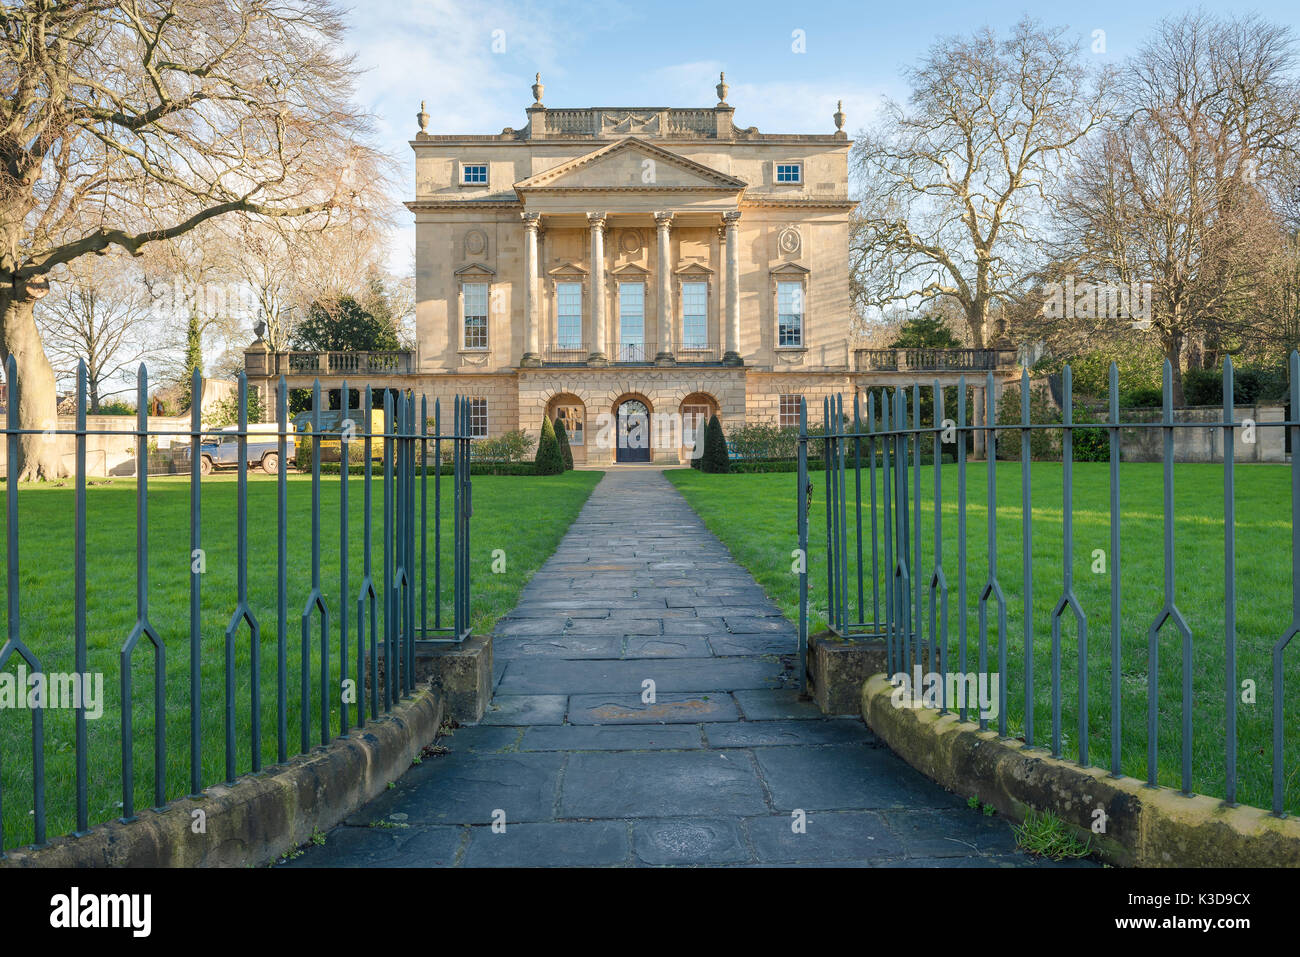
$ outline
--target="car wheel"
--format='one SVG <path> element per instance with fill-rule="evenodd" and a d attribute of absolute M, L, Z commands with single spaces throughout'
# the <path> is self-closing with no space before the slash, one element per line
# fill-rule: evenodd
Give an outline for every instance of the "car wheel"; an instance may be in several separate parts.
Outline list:
<path fill-rule="evenodd" d="M 279 465 L 279 460 L 278 453 L 268 453 L 261 459 L 261 467 L 264 472 L 269 475 L 274 475 L 278 473 Z"/>
<path fill-rule="evenodd" d="M 214 468 L 211 458 L 207 456 L 202 456 L 200 460 L 200 471 L 202 475 L 208 475 L 212 473 Z"/>

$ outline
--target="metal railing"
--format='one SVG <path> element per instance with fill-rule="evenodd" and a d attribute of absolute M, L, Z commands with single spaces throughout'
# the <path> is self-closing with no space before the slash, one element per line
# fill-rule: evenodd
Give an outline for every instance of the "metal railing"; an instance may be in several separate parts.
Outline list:
<path fill-rule="evenodd" d="M 720 362 L 722 357 L 722 353 L 718 345 L 709 343 L 706 339 L 696 339 L 686 338 L 676 345 L 674 353 L 676 361 L 680 364 L 702 363 L 709 364 Z"/>
<path fill-rule="evenodd" d="M 57 793 L 57 814 L 82 834 L 94 823 L 90 795 L 92 757 L 98 784 L 94 815 L 104 814 L 104 774 L 120 776 L 120 820 L 135 819 L 138 791 L 150 790 L 153 806 L 260 769 L 268 758 L 278 763 L 358 729 L 415 691 L 416 641 L 464 641 L 470 630 L 469 526 L 472 515 L 467 400 L 455 398 L 451 431 L 443 432 L 440 401 L 429 420 L 426 398 L 384 390 L 382 430 L 373 431 L 371 386 L 365 385 L 356 427 L 322 435 L 320 381 L 313 385 L 313 432 L 295 434 L 289 422 L 287 381 L 278 380 L 276 432 L 249 432 L 247 378 L 240 374 L 234 509 L 230 508 L 229 486 L 201 477 L 201 455 L 189 455 L 187 637 L 174 587 L 159 601 L 150 592 L 166 574 L 151 569 L 151 562 L 180 571 L 166 556 L 180 545 L 173 483 L 161 483 L 162 503 L 152 519 L 149 476 L 143 469 L 134 479 L 134 575 L 107 555 L 88 551 L 90 505 L 99 513 L 104 493 L 87 494 L 86 366 L 78 370 L 71 540 L 66 541 L 22 505 L 30 496 L 38 509 L 42 491 L 6 482 L 7 638 L 0 650 L 0 673 L 16 656 L 29 679 L 50 682 L 59 675 L 89 676 L 116 668 L 118 730 L 88 735 L 86 696 L 77 695 L 75 707 L 41 699 L 31 708 L 30 764 L 14 769 L 18 749 L 5 749 L 0 765 L 0 857 L 21 821 L 32 845 L 43 845 L 47 836 L 47 751 L 71 752 L 75 770 L 59 768 L 58 781 L 72 779 L 71 793 Z M 25 591 L 48 595 L 52 583 L 25 567 L 19 532 L 40 535 L 40 551 L 66 553 L 71 565 L 71 640 L 40 623 L 54 612 L 44 607 L 33 617 L 23 602 Z M 300 529 L 306 491 L 291 497 L 287 472 L 290 441 L 312 443 L 310 486 L 310 555 L 289 548 L 291 498 Z M 189 432 L 150 432 L 147 419 L 148 374 L 139 368 L 137 429 L 114 434 L 134 436 L 142 449 L 154 435 L 186 437 L 199 449 L 206 433 L 195 402 Z M 204 577 L 228 573 L 232 528 L 234 541 L 234 601 L 223 628 L 204 607 L 213 597 Z M 337 592 L 323 579 L 324 490 L 337 505 Z M 250 496 L 248 443 L 274 442 L 278 467 Z M 23 435 L 16 400 L 10 403 L 4 433 L 13 477 Z M 134 625 L 117 640 L 101 624 L 120 616 L 134 578 Z M 332 439 L 340 445 L 339 480 L 322 481 L 321 442 Z M 151 779 L 137 788 L 136 739 L 152 739 Z M 152 709 L 138 699 L 135 683 L 142 653 L 150 663 Z M 361 482 L 362 511 L 359 555 L 351 525 L 350 486 Z M 5 779 L 31 780 L 31 803 L 7 801 Z M 307 592 L 300 614 L 290 614 L 290 571 L 309 570 L 309 580 L 293 582 L 294 592 Z M 261 620 L 275 620 L 274 661 L 263 658 Z M 182 787 L 180 767 L 168 767 L 169 749 L 188 748 L 188 783 Z M 224 749 L 224 776 L 203 768 L 205 750 Z M 452 541 L 445 542 L 443 499 L 451 492 Z M 296 656 L 290 653 L 290 630 L 296 616 L 301 632 Z M 250 524 L 253 502 L 271 505 L 270 482 L 275 504 Z M 16 364 L 9 358 L 6 379 L 16 397 Z M 344 420 L 351 421 L 347 382 L 341 388 Z M 190 395 L 202 396 L 202 377 L 194 371 Z M 90 571 L 97 580 L 98 604 L 87 594 Z M 350 471 L 350 455 L 360 445 L 359 475 Z M 205 672 L 223 675 L 217 688 L 205 687 Z M 188 661 L 177 666 L 168 653 L 188 649 Z M 250 582 L 250 549 L 257 544 L 258 560 Z M 296 708 L 299 735 L 292 740 L 289 721 Z M 187 728 L 176 721 L 188 700 Z M 263 719 L 275 722 L 275 731 L 263 735 Z M 382 524 L 382 542 L 374 542 L 375 524 Z M 372 457 L 372 443 L 381 443 L 382 457 Z M 5 812 L 30 806 L 30 816 Z M 101 516 L 92 531 L 102 538 Z"/>
<path fill-rule="evenodd" d="M 996 685 L 997 733 L 1061 757 L 1069 743 L 1079 766 L 1090 766 L 1091 745 L 1108 744 L 1110 773 L 1144 775 L 1148 785 L 1173 784 L 1190 796 L 1194 773 L 1230 805 L 1237 803 L 1239 777 L 1247 775 L 1256 802 L 1278 815 L 1300 808 L 1296 758 L 1287 779 L 1286 732 L 1300 720 L 1284 693 L 1300 676 L 1295 654 L 1285 655 L 1300 627 L 1300 465 L 1247 467 L 1256 482 L 1289 467 L 1290 573 L 1284 586 L 1280 569 L 1266 596 L 1253 581 L 1249 630 L 1239 629 L 1238 531 L 1252 532 L 1251 561 L 1277 539 L 1261 539 L 1258 521 L 1237 522 L 1235 447 L 1266 428 L 1281 428 L 1300 441 L 1300 421 L 1244 421 L 1234 416 L 1232 363 L 1224 365 L 1222 430 L 1224 462 L 1174 467 L 1174 432 L 1208 425 L 1174 419 L 1171 367 L 1166 363 L 1159 421 L 1121 420 L 1117 368 L 1109 369 L 1108 416 L 1101 422 L 1076 421 L 1070 368 L 1064 370 L 1062 420 L 1051 423 L 1032 422 L 1028 370 L 1021 372 L 1019 420 L 998 422 L 993 373 L 983 382 L 987 406 L 982 424 L 967 423 L 968 383 L 873 390 L 846 411 L 842 397 L 824 400 L 824 434 L 809 435 L 806 404 L 802 409 L 798 455 L 798 531 L 801 554 L 807 555 L 813 487 L 808 468 L 809 442 L 819 442 L 824 462 L 826 592 L 811 596 L 808 568 L 800 572 L 800 674 L 803 679 L 812 602 L 824 598 L 828 625 L 835 635 L 883 639 L 891 676 L 911 676 L 925 663 L 933 700 L 926 703 L 987 728 L 994 715 L 970 705 L 971 680 Z M 1222 616 L 1202 603 L 1219 588 L 1200 545 L 1193 568 L 1197 580 L 1181 593 L 1203 604 L 1187 617 L 1178 605 L 1177 552 L 1174 532 L 1217 519 L 1199 512 L 1190 521 L 1175 511 L 1175 475 L 1190 468 L 1222 473 Z M 1121 431 L 1157 429 L 1162 438 L 1159 505 L 1142 472 L 1124 471 L 1128 510 L 1121 506 Z M 999 480 L 1015 463 L 996 462 L 997 435 L 1019 438 L 1018 537 L 1000 522 Z M 1043 527 L 1059 523 L 1059 583 L 1038 588 L 1039 608 L 1035 609 L 1035 573 L 1042 571 Z M 982 504 L 968 496 L 967 441 L 977 431 L 985 433 L 987 455 Z M 1045 430 L 1060 437 L 1060 465 L 1033 474 L 1031 444 Z M 1176 691 L 1160 682 L 1161 643 L 1173 632 L 1180 675 Z M 1075 507 L 1075 442 L 1088 442 L 1091 452 L 1082 511 Z M 1157 512 L 1162 527 L 1132 545 L 1120 536 L 1123 523 L 1155 525 Z M 1290 356 L 1290 410 L 1300 408 L 1300 354 Z M 1019 568 L 1013 570 L 999 552 L 999 539 L 1019 538 Z M 1046 506 L 1033 500 L 1034 485 L 1058 488 L 1059 500 Z M 1076 550 L 1090 555 L 1091 578 L 1076 576 Z M 1090 646 L 1090 626 L 1105 621 L 1108 643 Z M 1109 685 L 1108 708 L 1092 697 L 1095 685 Z M 1260 629 L 1261 605 L 1271 600 L 1273 622 Z M 922 399 L 932 401 L 933 421 L 922 424 Z M 968 523 L 968 511 L 982 512 L 986 529 Z M 1161 569 L 1159 593 L 1149 579 L 1151 565 Z M 1049 641 L 1048 661 L 1035 661 L 1035 651 Z M 1084 525 L 1089 541 L 1076 540 L 1076 521 Z M 1035 719 L 1051 723 L 1044 743 Z M 955 451 L 955 463 L 943 465 L 944 449 Z M 1010 609 L 1018 578 L 1020 609 Z M 1204 471 L 1194 490 L 1204 496 Z M 1106 493 L 1100 492 L 1104 456 Z M 1145 715 L 1133 702 L 1145 697 Z M 1008 653 L 1019 642 L 1019 661 Z M 1071 657 L 1075 673 L 1062 672 Z"/>
<path fill-rule="evenodd" d="M 1016 350 L 998 349 L 981 349 L 896 348 L 892 349 L 854 349 L 855 370 L 862 371 L 991 371 L 1014 368 L 1017 355 Z"/>
<path fill-rule="evenodd" d="M 582 345 L 562 344 L 548 344 L 542 348 L 541 358 L 544 364 L 585 365 L 591 351 Z"/>
<path fill-rule="evenodd" d="M 700 340 L 674 344 L 673 355 L 675 363 L 681 365 L 716 365 L 722 360 L 719 347 Z M 641 365 L 654 364 L 659 354 L 658 346 L 654 342 L 619 343 L 607 358 L 614 364 Z M 591 350 L 587 347 L 564 344 L 550 344 L 541 348 L 541 360 L 544 365 L 586 365 Z"/>
<path fill-rule="evenodd" d="M 655 355 L 654 347 L 643 342 L 623 342 L 618 344 L 611 359 L 614 363 L 641 364 L 654 361 Z"/>

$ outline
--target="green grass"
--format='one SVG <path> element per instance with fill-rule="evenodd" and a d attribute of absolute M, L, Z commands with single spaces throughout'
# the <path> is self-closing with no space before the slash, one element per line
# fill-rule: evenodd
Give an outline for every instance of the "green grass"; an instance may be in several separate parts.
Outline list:
<path fill-rule="evenodd" d="M 1031 812 L 1021 825 L 1013 825 L 1018 847 L 1027 853 L 1049 858 L 1056 861 L 1086 857 L 1091 851 L 1091 839 L 1082 842 L 1062 820 L 1048 810 L 1040 814 Z"/>
<path fill-rule="evenodd" d="M 133 480 L 108 480 L 88 489 L 88 670 L 104 673 L 104 714 L 88 723 L 90 824 L 121 815 L 120 702 L 118 652 L 135 624 L 135 489 Z M 486 631 L 515 604 L 523 585 L 551 554 L 602 474 L 583 471 L 548 477 L 474 477 L 471 534 L 472 628 L 477 634 Z M 149 618 L 166 647 L 167 795 L 174 798 L 189 791 L 189 481 L 170 477 L 149 479 Z M 74 493 L 70 483 L 19 486 L 19 633 L 47 671 L 74 671 L 73 545 Z M 232 475 L 215 475 L 203 482 L 202 544 L 207 557 L 202 586 L 202 699 L 203 785 L 224 781 L 224 634 L 236 604 L 236 481 Z M 249 480 L 249 602 L 261 631 L 261 753 L 265 767 L 277 759 L 276 479 L 254 473 Z M 311 485 L 309 476 L 289 476 L 287 581 L 288 751 L 299 751 L 301 615 L 311 586 Z M 30 712 L 0 709 L 0 767 L 6 848 L 30 842 L 33 834 Z M 50 709 L 45 715 L 48 836 L 55 837 L 75 828 L 75 744 L 73 711 Z M 153 794 L 153 653 L 143 640 L 133 656 L 135 797 L 137 810 L 150 806 Z M 331 683 L 339 680 L 340 481 L 325 477 L 321 484 L 321 588 L 330 611 Z M 356 601 L 363 573 L 362 481 L 354 478 L 349 487 L 349 673 L 355 675 Z M 238 773 L 251 769 L 249 631 L 243 626 L 236 639 Z M 443 622 L 451 622 L 451 480 L 443 477 Z M 312 619 L 312 744 L 319 743 L 319 626 Z M 373 574 L 383 577 L 382 480 L 374 483 Z M 430 515 L 428 588 L 434 588 L 433 523 Z M 331 734 L 338 734 L 341 716 L 337 702 L 331 706 Z M 493 552 L 504 551 L 505 571 L 493 573 Z M 429 595 L 428 624 L 434 625 L 433 594 Z M 427 508 L 434 510 L 434 488 L 430 480 Z M 4 670 L 14 672 L 19 660 L 15 653 Z"/>
<path fill-rule="evenodd" d="M 1272 647 L 1292 622 L 1290 472 L 1286 466 L 1246 465 L 1236 471 L 1237 599 L 1238 802 L 1272 808 Z M 1225 620 L 1223 486 L 1221 465 L 1188 463 L 1175 467 L 1175 600 L 1193 635 L 1193 791 L 1222 797 L 1226 787 Z M 1161 465 L 1127 462 L 1121 466 L 1121 771 L 1146 779 L 1148 632 L 1163 604 L 1163 519 Z M 796 547 L 795 474 L 713 475 L 680 469 L 666 474 L 789 618 L 798 620 L 798 582 L 791 553 Z M 1110 575 L 1093 573 L 1094 549 L 1103 549 L 1110 568 L 1108 464 L 1080 463 L 1074 471 L 1074 590 L 1087 617 L 1089 763 L 1109 767 L 1111 743 Z M 1033 744 L 1051 746 L 1051 615 L 1062 594 L 1063 470 L 1059 462 L 1032 464 L 1032 558 Z M 1026 709 L 1021 484 L 1019 462 L 997 464 L 998 579 L 1007 601 L 1008 734 L 1024 738 Z M 1181 787 L 1181 643 L 1169 622 L 1159 634 L 1158 782 Z M 987 577 L 987 466 L 981 462 L 967 466 L 967 671 L 976 669 L 979 594 Z M 1284 808 L 1300 812 L 1300 697 L 1300 643 L 1292 643 L 1286 654 Z M 941 467 L 943 566 L 949 590 L 948 660 L 959 662 L 956 468 Z M 826 534 L 823 475 L 814 472 L 809 541 L 810 634 L 823 630 L 827 620 Z M 1062 754 L 1078 757 L 1078 632 L 1069 611 L 1062 622 Z M 934 566 L 933 468 L 921 469 L 922 593 L 925 638 L 930 636 L 929 576 Z M 869 474 L 863 471 L 864 621 L 874 618 L 870 558 Z M 849 501 L 851 618 L 858 615 L 855 510 Z M 997 670 L 997 613 L 992 603 L 988 638 L 990 670 Z M 1242 703 L 1242 682 L 1253 682 L 1254 703 Z"/>

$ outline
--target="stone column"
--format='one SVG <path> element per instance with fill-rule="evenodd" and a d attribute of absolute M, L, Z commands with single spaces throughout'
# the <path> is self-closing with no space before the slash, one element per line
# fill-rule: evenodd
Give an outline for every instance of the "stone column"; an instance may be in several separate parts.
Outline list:
<path fill-rule="evenodd" d="M 591 309 L 593 336 L 594 338 L 588 360 L 588 365 L 603 366 L 609 364 L 605 350 L 607 346 L 607 333 L 605 311 L 605 290 L 604 233 L 606 222 L 605 212 L 595 212 L 586 214 L 590 225 L 591 259 Z"/>
<path fill-rule="evenodd" d="M 725 348 L 723 363 L 729 365 L 744 365 L 739 352 L 740 336 L 739 249 L 738 224 L 741 214 L 739 210 L 723 213 L 726 239 L 726 299 Z"/>
<path fill-rule="evenodd" d="M 540 222 L 540 214 L 535 212 L 523 212 L 521 216 L 525 230 L 524 281 L 523 305 L 524 309 L 524 351 L 520 362 L 520 366 L 533 367 L 540 365 L 538 302 L 537 293 L 538 261 L 538 233 Z"/>
<path fill-rule="evenodd" d="M 656 365 L 675 365 L 674 346 L 674 311 L 672 307 L 672 270 L 670 236 L 670 225 L 674 214 L 670 212 L 655 212 L 657 228 L 658 245 L 657 250 L 657 267 L 659 272 L 658 295 L 658 325 L 659 349 L 656 358 Z"/>

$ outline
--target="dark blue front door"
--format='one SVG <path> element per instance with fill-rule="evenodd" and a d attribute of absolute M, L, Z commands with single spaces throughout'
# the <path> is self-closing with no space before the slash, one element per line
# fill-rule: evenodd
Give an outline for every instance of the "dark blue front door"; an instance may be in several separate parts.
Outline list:
<path fill-rule="evenodd" d="M 641 401 L 629 399 L 620 405 L 617 414 L 618 420 L 616 462 L 651 462 L 649 411 Z"/>

